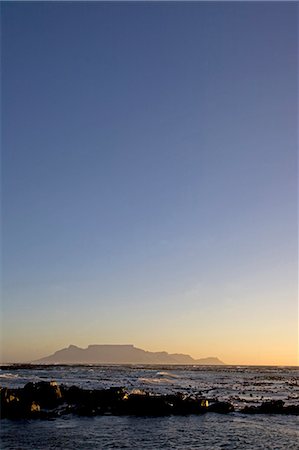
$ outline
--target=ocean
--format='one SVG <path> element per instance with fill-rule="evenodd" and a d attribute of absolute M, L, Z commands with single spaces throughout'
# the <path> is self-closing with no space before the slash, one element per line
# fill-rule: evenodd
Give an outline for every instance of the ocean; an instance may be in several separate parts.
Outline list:
<path fill-rule="evenodd" d="M 61 384 L 78 386 L 90 389 L 108 388 L 114 386 L 123 386 L 130 392 L 138 392 L 142 390 L 156 394 L 181 392 L 191 395 L 201 395 L 211 402 L 217 400 L 230 402 L 235 406 L 236 412 L 225 415 L 210 413 L 202 415 L 156 417 L 114 416 L 99 416 L 88 418 L 79 418 L 71 415 L 49 420 L 23 420 L 13 421 L 6 419 L 1 420 L 1 449 L 32 449 L 36 450 L 55 449 L 191 449 L 299 449 L 299 417 L 290 415 L 249 415 L 239 412 L 244 406 L 258 405 L 267 400 L 283 400 L 286 405 L 299 405 L 299 369 L 294 367 L 194 366 L 101 366 L 94 365 L 76 366 L 57 366 L 2 366 L 0 376 L 1 387 L 22 387 L 28 382 L 47 381 L 54 380 Z"/>

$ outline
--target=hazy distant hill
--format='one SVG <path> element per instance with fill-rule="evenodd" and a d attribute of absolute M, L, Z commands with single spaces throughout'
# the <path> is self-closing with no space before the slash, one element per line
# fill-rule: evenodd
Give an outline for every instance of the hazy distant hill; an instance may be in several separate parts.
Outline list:
<path fill-rule="evenodd" d="M 142 350 L 131 345 L 89 345 L 86 349 L 71 345 L 68 347 L 58 351 L 51 355 L 33 362 L 37 363 L 52 364 L 58 363 L 65 364 L 88 364 L 92 363 L 99 364 L 176 364 L 209 365 L 222 365 L 224 363 L 215 357 L 206 358 L 195 360 L 191 356 L 183 354 L 170 354 L 166 352 L 151 352 Z"/>

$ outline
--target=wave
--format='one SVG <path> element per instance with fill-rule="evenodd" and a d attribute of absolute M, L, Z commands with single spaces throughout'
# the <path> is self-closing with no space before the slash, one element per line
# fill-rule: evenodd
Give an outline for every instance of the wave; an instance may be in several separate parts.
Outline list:
<path fill-rule="evenodd" d="M 175 374 L 174 374 L 164 371 L 160 372 L 156 372 L 158 373 L 155 375 L 160 376 L 172 378 L 180 378 L 180 376 Z"/>
<path fill-rule="evenodd" d="M 142 383 L 151 384 L 161 384 L 166 383 L 173 384 L 173 379 L 163 378 L 138 378 L 138 381 Z"/>
<path fill-rule="evenodd" d="M 0 378 L 7 379 L 12 379 L 19 378 L 19 375 L 17 374 L 5 373 L 7 374 L 0 374 Z"/>

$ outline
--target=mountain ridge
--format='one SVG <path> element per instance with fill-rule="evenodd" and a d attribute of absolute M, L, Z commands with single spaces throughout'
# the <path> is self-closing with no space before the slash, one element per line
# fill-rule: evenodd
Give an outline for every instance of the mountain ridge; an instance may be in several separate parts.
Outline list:
<path fill-rule="evenodd" d="M 165 351 L 157 352 L 151 352 L 136 347 L 132 344 L 92 344 L 85 348 L 82 348 L 72 344 L 67 347 L 57 351 L 50 355 L 34 361 L 34 363 L 45 364 L 122 364 L 166 364 L 173 365 L 177 364 L 188 365 L 222 365 L 226 364 L 216 357 L 210 357 L 195 359 L 186 354 L 176 353 L 171 354 Z"/>

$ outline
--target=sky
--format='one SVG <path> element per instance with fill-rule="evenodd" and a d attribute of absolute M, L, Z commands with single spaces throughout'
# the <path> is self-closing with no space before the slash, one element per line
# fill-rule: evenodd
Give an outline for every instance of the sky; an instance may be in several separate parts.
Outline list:
<path fill-rule="evenodd" d="M 91 344 L 131 344 L 147 350 L 187 353 L 196 358 L 216 356 L 228 364 L 298 365 L 298 241 L 297 236 L 298 4 L 285 2 L 253 2 L 130 3 L 8 2 L 1 4 L 2 36 L 2 340 L 2 361 L 31 361 L 72 344 L 85 347 Z"/>

